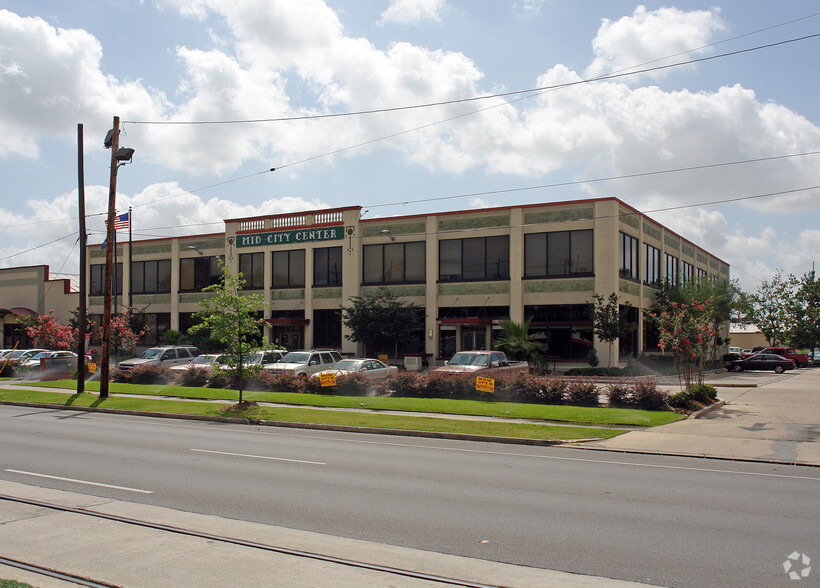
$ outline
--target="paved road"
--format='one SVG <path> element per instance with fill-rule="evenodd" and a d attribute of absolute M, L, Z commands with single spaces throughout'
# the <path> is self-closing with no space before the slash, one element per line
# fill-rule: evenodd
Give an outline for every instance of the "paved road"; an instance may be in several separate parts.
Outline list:
<path fill-rule="evenodd" d="M 1 479 L 147 505 L 401 547 L 524 566 L 664 585 L 773 585 L 783 579 L 782 561 L 795 550 L 819 556 L 817 503 L 820 471 L 812 468 L 766 464 L 717 462 L 665 456 L 609 454 L 578 449 L 532 447 L 203 423 L 4 406 L 0 410 Z"/>

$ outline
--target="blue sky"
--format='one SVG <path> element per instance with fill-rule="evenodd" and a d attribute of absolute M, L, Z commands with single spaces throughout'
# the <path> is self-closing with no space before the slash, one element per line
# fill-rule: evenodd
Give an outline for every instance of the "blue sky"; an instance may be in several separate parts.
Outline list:
<path fill-rule="evenodd" d="M 117 202 L 120 213 L 133 206 L 135 239 L 222 231 L 224 218 L 361 204 L 371 217 L 616 196 L 732 264 L 732 275 L 749 291 L 778 270 L 799 275 L 820 261 L 820 155 L 820 103 L 818 99 L 820 37 L 795 40 L 820 33 L 820 11 L 809 0 L 643 3 L 618 1 L 498 0 L 489 3 L 452 0 L 285 0 L 5 1 L 0 4 L 0 172 L 4 180 L 0 202 L 0 268 L 47 263 L 53 272 L 77 273 L 77 124 L 84 124 L 86 201 L 90 243 L 101 243 L 108 191 L 109 155 L 101 143 L 116 114 L 124 123 L 121 144 L 136 149 L 133 164 L 120 169 Z M 465 99 L 572 83 L 549 91 L 377 114 L 256 123 L 176 125 L 154 123 L 276 119 L 357 112 Z M 592 77 L 712 57 L 708 60 L 591 83 L 579 83 Z M 590 180 L 651 173 L 630 179 Z M 652 173 L 692 166 L 699 170 Z M 701 167 L 758 159 L 755 163 Z"/>

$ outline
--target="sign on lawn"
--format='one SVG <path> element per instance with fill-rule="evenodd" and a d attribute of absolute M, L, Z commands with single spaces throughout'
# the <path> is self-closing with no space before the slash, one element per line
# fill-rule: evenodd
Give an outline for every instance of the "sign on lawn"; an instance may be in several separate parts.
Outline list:
<path fill-rule="evenodd" d="M 336 377 L 334 373 L 324 373 L 320 375 L 320 382 L 322 387 L 329 386 L 336 386 Z"/>
<path fill-rule="evenodd" d="M 491 378 L 478 376 L 476 380 L 476 389 L 483 392 L 494 393 L 494 379 Z"/>
<path fill-rule="evenodd" d="M 388 359 L 388 355 L 386 354 L 379 354 L 377 358 L 384 363 L 387 363 Z"/>

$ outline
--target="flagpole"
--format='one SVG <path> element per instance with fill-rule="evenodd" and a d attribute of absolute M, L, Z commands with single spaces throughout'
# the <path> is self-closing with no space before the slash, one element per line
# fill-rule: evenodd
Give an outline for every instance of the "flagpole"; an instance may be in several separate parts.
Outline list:
<path fill-rule="evenodd" d="M 133 264 L 132 259 L 132 209 L 129 205 L 129 214 L 128 218 L 129 222 L 129 240 L 128 255 L 129 295 L 128 300 L 129 314 L 133 313 L 133 300 L 132 277 L 131 273 Z"/>

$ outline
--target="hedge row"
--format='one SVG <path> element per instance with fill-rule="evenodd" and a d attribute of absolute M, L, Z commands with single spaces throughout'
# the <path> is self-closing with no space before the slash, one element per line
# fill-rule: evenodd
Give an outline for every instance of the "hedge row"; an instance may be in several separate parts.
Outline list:
<path fill-rule="evenodd" d="M 282 374 L 261 373 L 254 379 L 243 382 L 243 389 L 352 396 L 387 396 L 417 398 L 465 399 L 543 404 L 564 404 L 578 406 L 597 406 L 604 405 L 652 410 L 665 410 L 669 408 L 665 394 L 651 378 L 640 378 L 629 381 L 625 380 L 601 385 L 587 379 L 552 376 L 542 377 L 520 374 L 514 378 L 496 380 L 493 393 L 477 391 L 475 378 L 455 377 L 415 372 L 401 372 L 388 380 L 377 382 L 368 382 L 358 375 L 338 376 L 335 386 L 322 387 L 317 378 L 308 379 Z M 211 374 L 201 368 L 193 368 L 180 372 L 175 372 L 166 367 L 145 366 L 126 371 L 115 370 L 112 375 L 113 381 L 146 384 L 179 384 L 187 386 L 207 386 L 213 388 L 237 388 L 238 383 L 223 373 L 215 372 Z"/>

